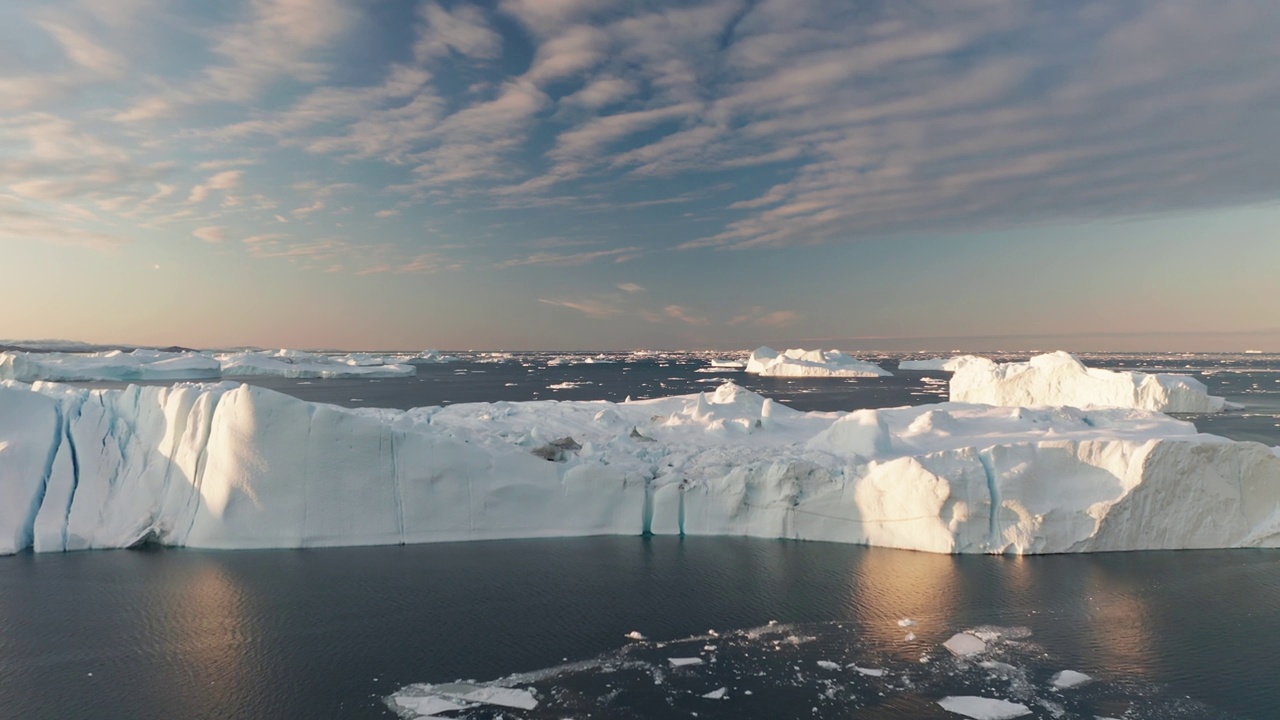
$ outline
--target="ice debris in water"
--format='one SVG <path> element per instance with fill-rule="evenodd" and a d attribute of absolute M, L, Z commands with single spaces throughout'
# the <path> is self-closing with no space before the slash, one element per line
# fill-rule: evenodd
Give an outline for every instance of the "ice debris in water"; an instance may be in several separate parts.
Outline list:
<path fill-rule="evenodd" d="M 1062 670 L 1054 675 L 1050 681 L 1054 688 L 1059 689 L 1063 689 L 1072 688 L 1090 682 L 1092 679 L 1089 675 L 1071 670 Z"/>
<path fill-rule="evenodd" d="M 946 710 L 976 720 L 1009 720 L 1031 714 L 1031 710 L 1027 706 L 1013 702 L 997 699 L 974 696 L 947 696 L 937 703 Z"/>
<path fill-rule="evenodd" d="M 1226 715 L 1133 677 L 1112 682 L 1097 679 L 1078 691 L 1060 692 L 1044 680 L 1063 667 L 1046 648 L 1019 640 L 1031 634 L 1028 629 L 985 626 L 965 628 L 963 634 L 985 645 L 989 658 L 980 662 L 943 653 L 925 664 L 883 646 L 881 640 L 841 623 L 772 625 L 718 633 L 715 656 L 698 655 L 708 642 L 708 634 L 659 642 L 633 643 L 619 638 L 618 648 L 596 657 L 489 681 L 407 686 L 385 698 L 388 708 L 406 720 L 440 716 L 465 720 L 533 720 L 537 718 L 633 717 L 683 717 L 786 720 L 894 714 L 894 708 L 916 708 L 921 715 L 993 720 L 1031 716 L 1046 718 L 1096 718 L 1099 702 L 1124 704 L 1126 719 L 1222 720 Z M 815 667 L 849 670 L 848 674 L 810 671 Z"/>
<path fill-rule="evenodd" d="M 897 621 L 897 625 L 900 627 L 913 627 L 919 624 L 915 620 L 908 618 L 904 618 Z"/>
<path fill-rule="evenodd" d="M 943 644 L 950 652 L 957 656 L 963 657 L 980 654 L 986 651 L 987 647 L 986 642 L 972 634 L 966 632 L 962 632 L 954 635 Z"/>
<path fill-rule="evenodd" d="M 645 636 L 638 631 L 633 630 L 625 635 L 626 638 L 637 641 L 642 641 L 647 640 L 646 636 Z"/>

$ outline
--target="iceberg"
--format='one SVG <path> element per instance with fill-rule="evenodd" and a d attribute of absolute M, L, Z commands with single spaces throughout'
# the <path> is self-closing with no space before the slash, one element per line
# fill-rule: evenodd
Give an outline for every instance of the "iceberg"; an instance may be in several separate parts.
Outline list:
<path fill-rule="evenodd" d="M 194 352 L 173 352 L 139 349 L 128 353 L 117 350 L 87 353 L 70 353 L 64 352 L 32 353 L 17 351 L 0 353 L 0 378 L 28 382 L 43 380 L 72 381 L 129 381 L 156 380 L 160 381 L 214 379 L 220 376 L 221 370 L 219 362 L 210 356 Z"/>
<path fill-rule="evenodd" d="M 858 360 L 838 350 L 813 350 L 789 349 L 781 353 L 763 345 L 751 353 L 746 364 L 745 372 L 766 376 L 809 377 L 884 377 L 892 374 L 873 363 Z"/>
<path fill-rule="evenodd" d="M 832 541 L 946 553 L 1054 553 L 1122 550 L 1280 546 L 1280 449 L 1198 433 L 1192 424 L 1157 413 L 1135 409 L 1009 408 L 953 403 L 840 413 L 796 411 L 728 382 L 713 392 L 620 403 L 552 401 L 473 403 L 399 411 L 312 403 L 263 388 L 229 382 L 91 390 L 52 383 L 0 382 L 0 553 L 119 548 L 145 543 L 223 549 L 387 544 L 602 534 L 734 535 Z"/>
<path fill-rule="evenodd" d="M 452 358 L 429 352 L 403 357 L 362 354 L 330 355 L 291 350 L 234 352 L 213 355 L 194 351 L 178 352 L 138 349 L 127 353 L 118 350 L 89 353 L 57 353 L 0 352 L 0 380 L 73 382 L 78 381 L 149 381 L 214 380 L 224 377 L 262 377 L 269 376 L 295 378 L 402 377 L 416 374 L 415 364 L 446 362 Z"/>
<path fill-rule="evenodd" d="M 357 377 L 379 378 L 412 376 L 416 374 L 416 369 L 412 364 L 398 363 L 392 358 L 364 354 L 330 355 L 283 349 L 275 351 L 255 351 L 221 354 L 216 356 L 221 365 L 221 377 L 256 377 L 319 378 L 327 379 Z M 420 358 L 411 358 L 408 362 L 420 362 Z"/>
<path fill-rule="evenodd" d="M 1081 361 L 1067 352 L 1058 352 L 1034 356 L 1027 362 L 999 363 L 983 358 L 973 358 L 959 366 L 950 382 L 950 399 L 955 402 L 978 403 L 1005 406 L 1054 406 L 1130 408 L 1173 413 L 1218 413 L 1229 407 L 1224 398 L 1210 395 L 1202 382 L 1185 375 L 1120 372 L 1086 367 Z"/>
<path fill-rule="evenodd" d="M 899 370 L 926 371 L 937 371 L 956 372 L 960 367 L 975 361 L 985 361 L 987 359 L 971 355 L 962 355 L 949 358 L 931 358 L 915 360 L 901 360 L 898 365 Z"/>

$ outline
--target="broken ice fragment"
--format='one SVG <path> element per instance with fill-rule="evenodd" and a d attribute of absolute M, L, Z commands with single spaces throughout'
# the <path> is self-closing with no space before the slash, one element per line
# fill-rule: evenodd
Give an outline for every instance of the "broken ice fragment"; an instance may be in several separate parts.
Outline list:
<path fill-rule="evenodd" d="M 1062 670 L 1054 675 L 1050 681 L 1054 688 L 1059 689 L 1065 689 L 1075 687 L 1089 682 L 1093 679 L 1086 674 L 1071 670 Z"/>
<path fill-rule="evenodd" d="M 717 700 L 724 699 L 727 693 L 727 687 L 720 687 L 720 688 L 702 695 L 701 698 Z"/>
<path fill-rule="evenodd" d="M 948 696 L 937 702 L 944 710 L 977 720 L 1009 720 L 1030 714 L 1031 710 L 1024 705 L 1003 700 L 973 696 Z"/>
<path fill-rule="evenodd" d="M 674 667 L 702 665 L 704 661 L 700 658 L 696 657 L 687 657 L 685 658 L 668 658 L 669 663 Z"/>
<path fill-rule="evenodd" d="M 951 652 L 957 656 L 965 657 L 982 653 L 986 651 L 986 643 L 982 640 L 969 633 L 957 633 L 942 644 Z"/>

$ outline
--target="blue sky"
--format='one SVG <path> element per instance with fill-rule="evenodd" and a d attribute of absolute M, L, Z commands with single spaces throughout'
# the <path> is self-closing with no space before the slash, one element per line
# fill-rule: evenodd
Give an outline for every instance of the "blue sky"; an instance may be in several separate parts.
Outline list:
<path fill-rule="evenodd" d="M 520 348 L 751 347 L 764 343 L 861 349 L 1280 349 L 1280 5 L 1262 0 L 1039 3 L 998 1 L 711 0 L 700 2 L 513 0 L 479 3 L 372 0 L 257 0 L 199 3 L 157 0 L 17 2 L 0 5 L 0 281 L 9 299 L 0 337 L 215 346 Z"/>

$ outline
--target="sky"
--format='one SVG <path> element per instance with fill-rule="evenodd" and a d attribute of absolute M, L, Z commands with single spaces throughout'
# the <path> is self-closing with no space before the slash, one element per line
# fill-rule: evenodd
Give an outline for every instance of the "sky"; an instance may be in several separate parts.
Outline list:
<path fill-rule="evenodd" d="M 226 0 L 6 0 L 0 14 L 0 337 L 159 345 L 382 349 L 566 349 L 822 347 L 856 350 L 1280 350 L 1280 3 L 1263 0 L 1168 0 L 1047 3 L 995 0 L 708 0 L 697 2 L 578 0 Z"/>

